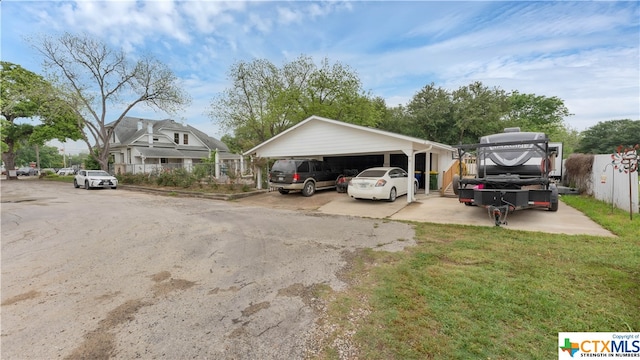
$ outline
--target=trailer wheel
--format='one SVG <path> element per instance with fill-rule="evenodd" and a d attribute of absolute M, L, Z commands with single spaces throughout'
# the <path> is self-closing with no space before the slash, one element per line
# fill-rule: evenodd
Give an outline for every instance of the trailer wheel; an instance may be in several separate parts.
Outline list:
<path fill-rule="evenodd" d="M 553 185 L 550 187 L 551 191 L 551 195 L 549 211 L 555 212 L 558 210 L 559 202 L 559 196 L 557 186 Z"/>
<path fill-rule="evenodd" d="M 457 195 L 459 194 L 460 179 L 459 175 L 455 174 L 453 177 L 452 184 L 454 194 Z"/>

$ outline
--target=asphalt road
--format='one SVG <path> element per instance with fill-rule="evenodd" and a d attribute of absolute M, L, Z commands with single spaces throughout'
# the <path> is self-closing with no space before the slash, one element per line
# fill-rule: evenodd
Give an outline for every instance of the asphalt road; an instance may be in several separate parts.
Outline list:
<path fill-rule="evenodd" d="M 338 274 L 348 265 L 348 256 L 358 249 L 367 248 L 395 251 L 414 244 L 414 230 L 402 223 L 278 208 L 268 208 L 242 203 L 154 195 L 123 190 L 100 189 L 94 190 L 75 189 L 69 184 L 33 180 L 1 181 L 1 291 L 2 304 L 1 359 L 110 358 L 130 359 L 134 358 L 297 359 L 305 357 L 322 306 L 314 294 L 320 285 L 339 290 L 346 286 Z"/>

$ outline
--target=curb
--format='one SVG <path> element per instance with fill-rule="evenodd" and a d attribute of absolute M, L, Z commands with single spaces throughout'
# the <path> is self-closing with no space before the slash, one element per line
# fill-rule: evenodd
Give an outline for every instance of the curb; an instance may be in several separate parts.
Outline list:
<path fill-rule="evenodd" d="M 169 189 L 160 189 L 131 185 L 125 185 L 119 184 L 118 189 L 143 192 L 157 194 L 167 196 L 192 197 L 197 198 L 203 198 L 213 200 L 217 200 L 228 201 L 247 197 L 260 194 L 267 192 L 267 190 L 258 190 L 246 192 L 229 194 L 213 193 L 205 193 L 193 191 Z"/>

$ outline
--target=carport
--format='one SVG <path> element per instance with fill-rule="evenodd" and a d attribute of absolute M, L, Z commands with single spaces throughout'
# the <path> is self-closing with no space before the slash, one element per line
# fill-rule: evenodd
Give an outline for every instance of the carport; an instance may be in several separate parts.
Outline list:
<path fill-rule="evenodd" d="M 451 146 L 413 137 L 402 135 L 316 116 L 312 116 L 244 153 L 245 156 L 274 159 L 291 158 L 309 158 L 321 160 L 330 159 L 335 160 L 341 157 L 355 162 L 360 157 L 368 158 L 367 166 L 396 166 L 404 168 L 410 174 L 415 174 L 416 168 L 424 170 L 424 183 L 425 193 L 429 193 L 429 171 L 435 171 L 441 174 L 450 167 L 454 160 L 455 150 Z M 261 171 L 256 171 L 258 176 L 257 183 L 260 189 L 262 184 Z M 410 191 L 406 198 L 409 203 L 416 199 Z M 424 153 L 424 159 L 416 165 L 416 156 Z M 409 189 L 413 187 L 411 175 L 407 180 Z M 440 174 L 438 180 L 438 186 L 443 181 Z"/>

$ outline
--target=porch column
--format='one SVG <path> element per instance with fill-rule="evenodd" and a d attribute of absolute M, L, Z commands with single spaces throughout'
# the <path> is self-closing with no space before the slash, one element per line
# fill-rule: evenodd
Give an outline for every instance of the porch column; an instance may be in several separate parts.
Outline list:
<path fill-rule="evenodd" d="M 390 165 L 390 153 L 384 153 L 383 166 L 385 167 L 389 167 Z"/>
<path fill-rule="evenodd" d="M 254 165 L 254 172 L 257 174 L 256 187 L 259 190 L 263 189 L 262 188 L 262 169 Z"/>
<path fill-rule="evenodd" d="M 214 158 L 215 168 L 214 175 L 217 180 L 220 176 L 220 172 L 219 155 L 218 150 L 216 147 Z"/>

